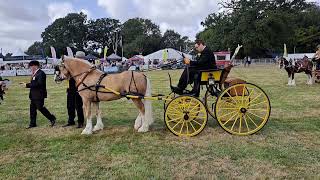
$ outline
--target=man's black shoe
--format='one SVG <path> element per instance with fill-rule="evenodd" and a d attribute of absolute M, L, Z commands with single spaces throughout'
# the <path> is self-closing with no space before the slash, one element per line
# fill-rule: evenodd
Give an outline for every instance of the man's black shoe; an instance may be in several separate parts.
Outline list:
<path fill-rule="evenodd" d="M 83 128 L 83 124 L 78 124 L 77 128 Z"/>
<path fill-rule="evenodd" d="M 29 129 L 37 127 L 38 126 L 30 126 L 26 127 L 26 129 Z"/>
<path fill-rule="evenodd" d="M 55 125 L 56 121 L 56 117 L 54 116 L 52 117 L 54 117 L 51 121 L 51 127 L 53 127 Z"/>
<path fill-rule="evenodd" d="M 66 127 L 73 126 L 76 124 L 74 123 L 68 123 L 65 125 L 61 127 Z"/>

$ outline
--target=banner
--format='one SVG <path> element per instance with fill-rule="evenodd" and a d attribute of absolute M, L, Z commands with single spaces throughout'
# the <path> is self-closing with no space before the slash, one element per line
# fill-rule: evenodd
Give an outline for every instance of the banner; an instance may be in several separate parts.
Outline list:
<path fill-rule="evenodd" d="M 45 74 L 49 75 L 53 75 L 55 71 L 53 70 L 55 69 L 40 69 L 45 72 Z"/>
<path fill-rule="evenodd" d="M 168 51 L 169 50 L 165 49 L 163 51 L 163 62 L 167 62 L 168 56 Z"/>
<path fill-rule="evenodd" d="M 52 58 L 56 59 L 57 58 L 55 48 L 51 46 L 50 46 Z"/>
<path fill-rule="evenodd" d="M 32 74 L 30 69 L 21 69 L 17 70 L 17 76 L 30 76 Z"/>
<path fill-rule="evenodd" d="M 17 74 L 16 70 L 2 70 L 4 71 L 0 71 L 0 76 L 3 77 L 9 77 L 16 76 L 16 72 Z"/>
<path fill-rule="evenodd" d="M 105 45 L 104 52 L 104 60 L 106 60 L 107 50 L 108 52 L 108 47 L 106 46 Z"/>
<path fill-rule="evenodd" d="M 288 57 L 287 48 L 285 43 L 284 45 L 284 52 L 283 57 Z"/>
<path fill-rule="evenodd" d="M 74 57 L 72 50 L 70 47 L 67 47 L 67 52 L 69 57 Z"/>

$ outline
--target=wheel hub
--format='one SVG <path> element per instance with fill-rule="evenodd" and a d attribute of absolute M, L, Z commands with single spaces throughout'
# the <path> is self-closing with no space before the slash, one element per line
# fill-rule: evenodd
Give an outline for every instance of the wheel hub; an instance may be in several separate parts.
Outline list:
<path fill-rule="evenodd" d="M 189 120 L 189 115 L 186 113 L 184 116 L 184 120 Z"/>
<path fill-rule="evenodd" d="M 247 112 L 247 109 L 242 107 L 240 110 L 240 112 L 244 114 L 245 113 Z"/>

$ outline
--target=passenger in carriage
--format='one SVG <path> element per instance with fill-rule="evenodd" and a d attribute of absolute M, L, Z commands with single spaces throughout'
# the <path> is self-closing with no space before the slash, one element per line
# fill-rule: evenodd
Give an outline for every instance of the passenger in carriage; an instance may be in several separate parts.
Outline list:
<path fill-rule="evenodd" d="M 188 94 L 193 95 L 198 97 L 200 92 L 200 70 L 216 69 L 216 63 L 214 55 L 212 51 L 205 45 L 204 41 L 200 40 L 196 40 L 195 45 L 194 44 L 195 50 L 201 55 L 197 56 L 197 61 L 190 61 L 190 59 L 186 58 L 184 58 L 184 64 L 189 65 L 191 66 L 188 68 L 186 67 L 183 72 L 179 80 L 177 87 L 171 87 L 173 92 L 179 94 L 187 94 L 183 92 L 189 83 L 190 84 L 194 83 L 194 85 L 192 91 Z"/>

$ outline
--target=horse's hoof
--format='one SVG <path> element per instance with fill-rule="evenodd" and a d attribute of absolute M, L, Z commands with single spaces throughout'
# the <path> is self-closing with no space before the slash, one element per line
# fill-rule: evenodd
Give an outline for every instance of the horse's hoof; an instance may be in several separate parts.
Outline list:
<path fill-rule="evenodd" d="M 139 124 L 136 125 L 135 123 L 134 128 L 136 130 L 140 130 L 138 129 L 142 126 Z"/>
<path fill-rule="evenodd" d="M 99 131 L 104 129 L 102 128 L 104 127 L 97 127 L 95 126 L 93 130 L 93 132 Z"/>
<path fill-rule="evenodd" d="M 84 135 L 91 135 L 92 133 L 92 131 L 87 131 L 89 130 L 84 129 L 81 134 Z"/>
<path fill-rule="evenodd" d="M 139 134 L 140 133 L 148 132 L 148 128 L 146 128 L 140 127 L 138 130 Z"/>

